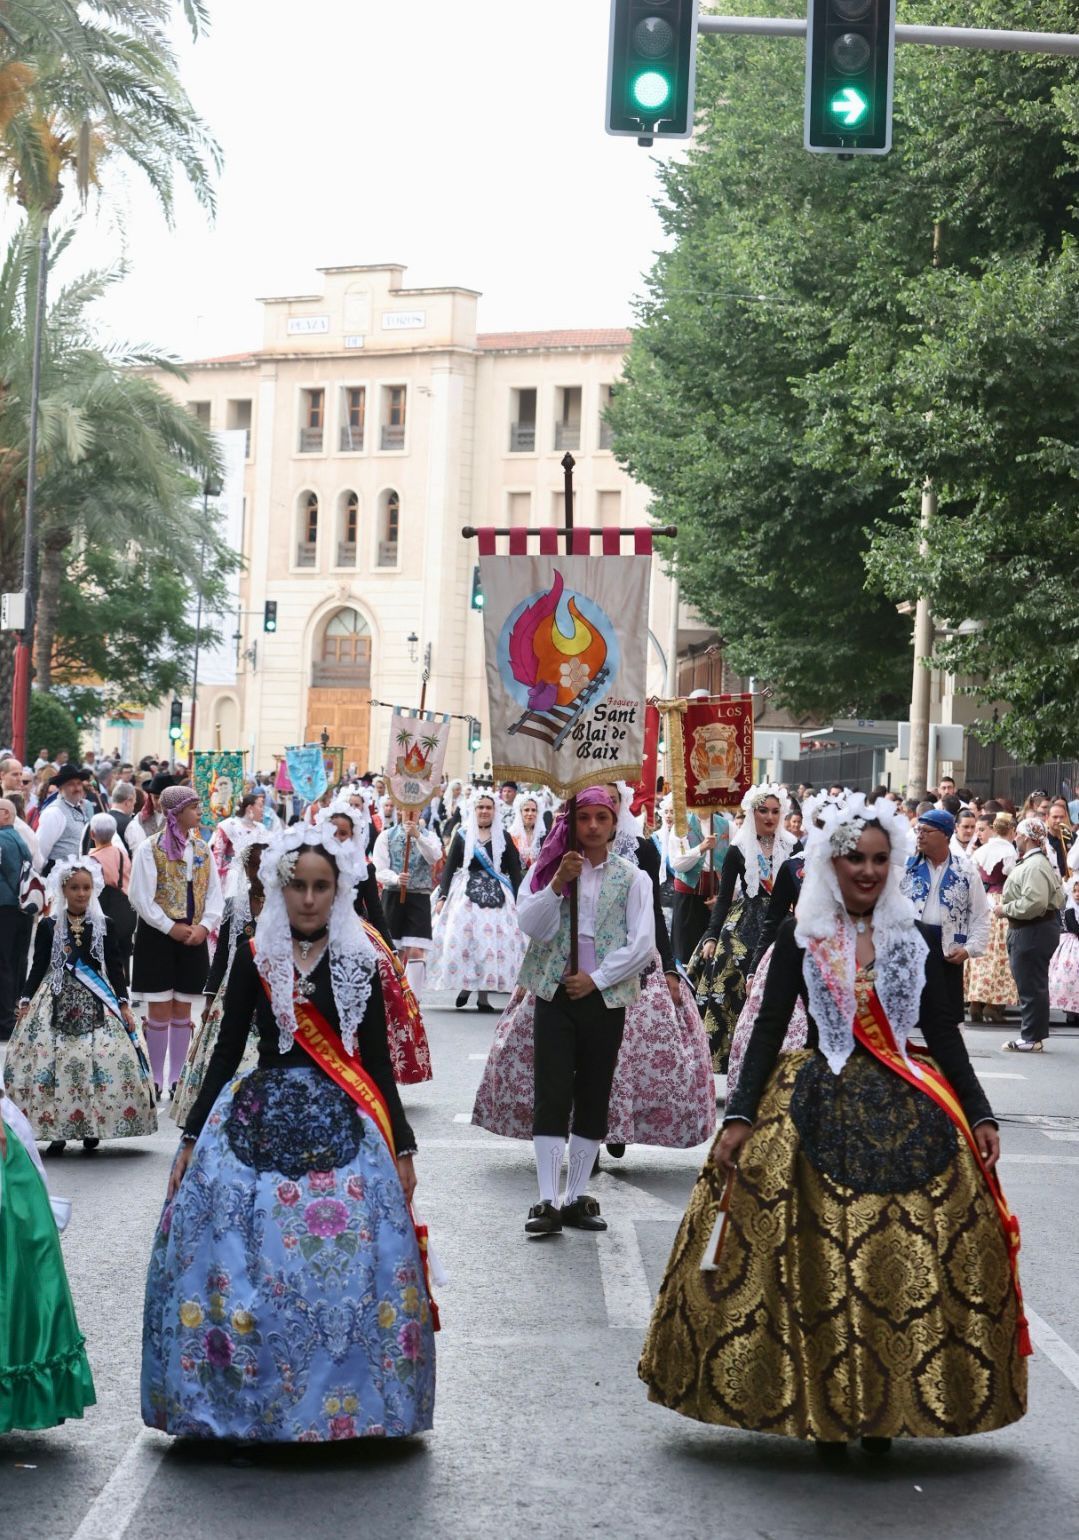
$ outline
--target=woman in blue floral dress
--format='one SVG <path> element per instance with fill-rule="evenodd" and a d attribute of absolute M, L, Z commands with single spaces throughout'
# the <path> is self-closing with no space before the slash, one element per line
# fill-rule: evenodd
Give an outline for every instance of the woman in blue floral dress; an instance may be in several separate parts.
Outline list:
<path fill-rule="evenodd" d="M 334 855 L 322 830 L 298 824 L 270 843 L 259 868 L 267 896 L 253 944 L 238 948 L 229 979 L 219 1037 L 175 1162 L 149 1268 L 144 1317 L 142 1408 L 145 1423 L 175 1435 L 261 1442 L 311 1442 L 419 1433 L 432 1427 L 435 1386 L 434 1318 L 412 1212 L 414 1137 L 401 1107 L 388 1055 L 385 1014 L 374 951 L 353 909 L 353 875 L 344 856 Z M 259 1032 L 259 1067 L 235 1079 L 253 1012 Z M 337 1081 L 308 1046 L 314 1021 L 336 1054 Z M 373 1088 L 366 1106 L 341 1086 L 351 1067 Z"/>

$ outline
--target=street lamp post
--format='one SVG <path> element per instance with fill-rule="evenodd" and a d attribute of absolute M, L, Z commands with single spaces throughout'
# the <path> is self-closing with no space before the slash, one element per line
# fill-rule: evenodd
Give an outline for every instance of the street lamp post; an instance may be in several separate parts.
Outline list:
<path fill-rule="evenodd" d="M 205 480 L 203 486 L 203 526 L 199 562 L 197 596 L 196 623 L 192 676 L 192 701 L 190 717 L 189 750 L 193 768 L 197 715 L 198 681 L 202 611 L 202 593 L 205 553 L 207 540 L 208 508 L 209 499 L 220 497 L 224 485 L 219 478 L 211 474 Z"/>

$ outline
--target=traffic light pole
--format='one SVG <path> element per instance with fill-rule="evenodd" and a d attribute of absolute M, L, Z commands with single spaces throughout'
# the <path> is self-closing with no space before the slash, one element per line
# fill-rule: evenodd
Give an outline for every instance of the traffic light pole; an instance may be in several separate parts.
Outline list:
<path fill-rule="evenodd" d="M 1004 52 L 1023 52 L 1046 55 L 1079 56 L 1079 35 L 1006 30 L 896 24 L 895 42 L 929 46 Z M 750 35 L 774 37 L 806 37 L 807 20 L 789 18 L 701 16 L 698 21 L 699 34 Z"/>

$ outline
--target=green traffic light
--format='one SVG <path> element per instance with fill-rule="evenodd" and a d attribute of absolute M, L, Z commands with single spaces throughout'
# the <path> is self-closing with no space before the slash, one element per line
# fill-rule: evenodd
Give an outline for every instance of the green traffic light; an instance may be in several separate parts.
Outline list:
<path fill-rule="evenodd" d="M 865 120 L 869 112 L 869 102 L 867 97 L 853 86 L 847 86 L 829 100 L 829 110 L 833 117 L 839 119 L 844 128 L 854 128 Z"/>
<path fill-rule="evenodd" d="M 642 108 L 649 110 L 657 110 L 665 106 L 671 97 L 672 85 L 670 78 L 655 70 L 648 70 L 636 76 L 632 83 L 631 90 L 634 101 Z"/>

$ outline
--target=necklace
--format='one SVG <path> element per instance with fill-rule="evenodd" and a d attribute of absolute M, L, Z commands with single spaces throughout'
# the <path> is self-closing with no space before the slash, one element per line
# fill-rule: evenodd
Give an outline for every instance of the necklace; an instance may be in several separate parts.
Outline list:
<path fill-rule="evenodd" d="M 77 945 L 82 942 L 84 924 L 84 916 L 76 916 L 68 912 L 68 923 L 69 929 Z"/>
<path fill-rule="evenodd" d="M 864 915 L 856 915 L 848 910 L 847 913 L 854 923 L 854 927 L 858 935 L 864 935 L 868 928 L 869 919 L 872 915 L 872 911 L 870 911 L 868 917 Z"/>
<path fill-rule="evenodd" d="M 316 943 L 326 937 L 329 927 L 325 925 L 316 931 L 305 935 L 297 931 L 295 927 L 290 926 L 290 931 L 293 939 L 297 944 L 300 955 L 302 961 L 306 961 Z"/>

